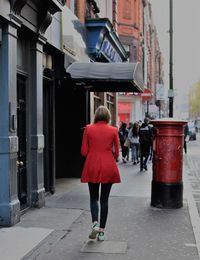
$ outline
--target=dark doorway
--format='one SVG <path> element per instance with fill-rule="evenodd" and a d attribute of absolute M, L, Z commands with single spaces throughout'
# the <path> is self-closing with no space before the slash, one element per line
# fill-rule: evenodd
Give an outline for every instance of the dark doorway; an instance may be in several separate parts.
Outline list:
<path fill-rule="evenodd" d="M 66 79 L 62 81 L 60 85 L 57 85 L 55 89 L 55 116 L 56 150 L 56 178 L 80 177 L 83 164 L 83 159 L 81 156 L 80 152 L 83 130 L 87 120 L 88 114 L 89 98 L 86 98 L 87 95 L 85 90 L 75 89 L 71 81 Z"/>
<path fill-rule="evenodd" d="M 46 192 L 49 192 L 54 193 L 55 191 L 55 159 L 54 138 L 54 108 L 53 79 L 47 78 L 48 77 L 43 77 L 43 124 L 44 142 L 45 146 L 44 147 L 44 187 Z"/>
<path fill-rule="evenodd" d="M 18 197 L 20 202 L 21 208 L 22 209 L 23 209 L 28 206 L 27 205 L 27 165 L 26 142 L 27 139 L 26 134 L 26 79 L 18 75 L 17 78 L 17 133 L 18 137 L 19 147 L 17 162 L 17 169 L 18 185 Z"/>

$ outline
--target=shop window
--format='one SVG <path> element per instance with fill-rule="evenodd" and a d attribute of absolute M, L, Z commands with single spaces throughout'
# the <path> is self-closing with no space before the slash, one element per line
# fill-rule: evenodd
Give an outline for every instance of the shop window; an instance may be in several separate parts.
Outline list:
<path fill-rule="evenodd" d="M 106 95 L 106 105 L 110 111 L 111 113 L 112 119 L 111 117 L 111 122 L 115 122 L 114 118 L 115 106 L 115 94 L 111 92 L 107 92 Z"/>
<path fill-rule="evenodd" d="M 53 61 L 52 56 L 46 53 L 43 53 L 43 76 L 47 77 L 48 78 L 53 78 Z"/>
<path fill-rule="evenodd" d="M 101 105 L 102 105 L 102 94 L 99 92 L 94 92 L 94 112 L 95 112 L 97 108 Z"/>
<path fill-rule="evenodd" d="M 87 0 L 86 5 L 86 18 L 98 18 L 98 14 L 100 11 L 98 6 L 97 5 L 96 1 L 92 0 Z"/>

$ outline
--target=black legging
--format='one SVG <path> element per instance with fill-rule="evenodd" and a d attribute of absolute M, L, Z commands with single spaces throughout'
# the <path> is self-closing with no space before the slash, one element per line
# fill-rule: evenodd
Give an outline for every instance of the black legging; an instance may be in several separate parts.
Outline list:
<path fill-rule="evenodd" d="M 101 184 L 100 204 L 100 228 L 102 228 L 104 229 L 106 224 L 108 213 L 108 200 L 110 192 L 112 185 L 112 183 L 104 183 L 106 184 Z M 99 204 L 98 206 L 99 196 L 99 191 L 100 183 L 88 183 L 90 196 L 90 206 L 91 210 L 92 222 L 97 221 L 98 223 Z"/>
<path fill-rule="evenodd" d="M 129 148 L 125 146 L 124 145 L 125 141 L 122 142 L 121 140 L 120 144 L 122 152 L 122 156 L 124 159 L 128 156 Z"/>
<path fill-rule="evenodd" d="M 140 169 L 144 169 L 142 168 L 147 166 L 147 162 L 150 154 L 151 144 L 152 143 L 140 143 Z M 144 161 L 143 159 L 144 157 Z"/>

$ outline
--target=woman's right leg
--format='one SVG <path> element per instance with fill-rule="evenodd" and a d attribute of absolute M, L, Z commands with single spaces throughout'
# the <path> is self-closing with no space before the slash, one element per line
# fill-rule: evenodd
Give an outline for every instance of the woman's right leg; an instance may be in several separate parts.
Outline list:
<path fill-rule="evenodd" d="M 98 202 L 99 198 L 99 188 L 100 184 L 98 183 L 88 183 L 90 196 L 90 206 L 92 219 L 93 225 L 91 233 L 89 234 L 89 238 L 92 239 L 96 239 L 96 237 L 99 232 L 98 216 L 99 208 Z"/>
<path fill-rule="evenodd" d="M 108 213 L 108 201 L 110 192 L 112 185 L 112 183 L 108 183 L 104 184 L 101 184 L 101 190 L 100 203 L 101 207 L 100 218 L 100 229 L 104 229 L 106 225 Z"/>
<path fill-rule="evenodd" d="M 88 183 L 89 190 L 90 196 L 90 205 L 92 220 L 93 224 L 94 222 L 98 222 L 98 217 L 99 207 L 98 203 L 99 197 L 99 188 L 100 184 L 98 183 Z"/>

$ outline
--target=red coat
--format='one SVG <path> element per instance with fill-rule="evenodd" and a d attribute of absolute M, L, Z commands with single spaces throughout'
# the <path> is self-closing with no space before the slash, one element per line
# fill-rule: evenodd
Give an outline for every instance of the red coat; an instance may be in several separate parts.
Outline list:
<path fill-rule="evenodd" d="M 117 183 L 121 182 L 119 172 L 117 165 L 116 160 L 119 154 L 119 144 L 118 129 L 109 125 L 105 121 L 101 121 L 92 125 L 87 125 L 84 131 L 81 150 L 81 154 L 86 157 L 83 169 L 81 178 L 81 182 L 88 183 L 86 182 L 99 183 Z"/>

